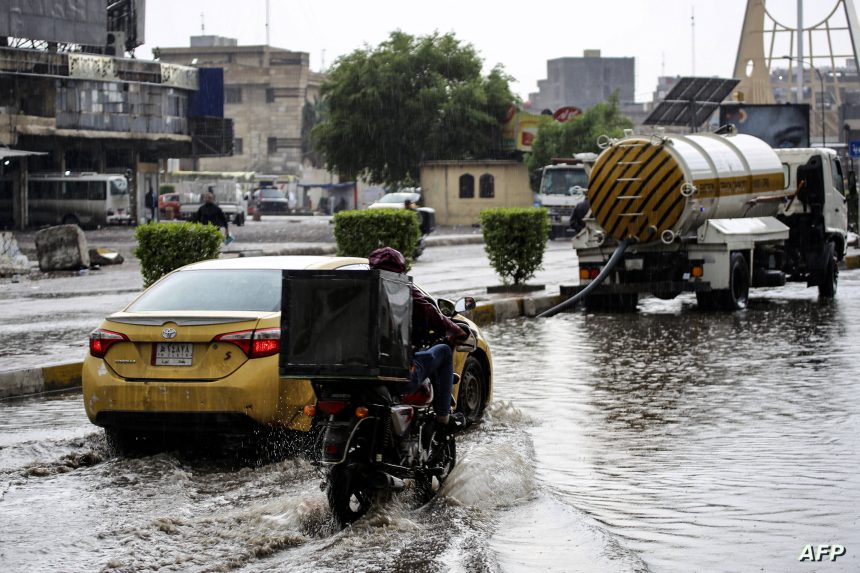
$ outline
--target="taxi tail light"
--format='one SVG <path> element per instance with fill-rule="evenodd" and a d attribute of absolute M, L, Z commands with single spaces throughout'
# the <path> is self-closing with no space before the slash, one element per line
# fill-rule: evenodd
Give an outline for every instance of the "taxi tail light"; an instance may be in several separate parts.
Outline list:
<path fill-rule="evenodd" d="M 114 343 L 124 341 L 129 341 L 129 338 L 123 334 L 99 328 L 91 332 L 89 338 L 89 349 L 92 356 L 98 358 L 104 358 L 108 350 Z"/>
<path fill-rule="evenodd" d="M 250 358 L 260 358 L 280 353 L 280 328 L 274 327 L 261 329 L 239 331 L 221 334 L 213 338 L 212 342 L 221 342 L 233 344 L 237 346 Z"/>

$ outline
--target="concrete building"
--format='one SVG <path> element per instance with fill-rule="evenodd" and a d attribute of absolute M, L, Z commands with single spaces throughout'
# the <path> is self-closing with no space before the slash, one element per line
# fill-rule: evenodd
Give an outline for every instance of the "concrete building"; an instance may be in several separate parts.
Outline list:
<path fill-rule="evenodd" d="M 539 92 L 529 94 L 529 101 L 533 110 L 538 111 L 546 109 L 553 111 L 566 106 L 574 106 L 584 110 L 604 101 L 617 89 L 619 93 L 619 100 L 622 104 L 634 101 L 635 67 L 633 58 L 602 58 L 599 50 L 585 50 L 583 57 L 571 57 L 559 58 L 547 61 L 547 78 L 538 81 Z"/>
<path fill-rule="evenodd" d="M 188 47 L 157 48 L 154 52 L 160 61 L 192 66 L 223 68 L 225 85 L 225 115 L 233 120 L 234 130 L 233 156 L 203 159 L 195 166 L 186 165 L 182 168 L 211 171 L 251 171 L 262 173 L 300 175 L 303 161 L 301 143 L 302 111 L 305 101 L 312 101 L 318 96 L 323 75 L 309 70 L 309 54 L 264 45 L 239 46 L 235 39 L 213 36 L 193 36 Z"/>
<path fill-rule="evenodd" d="M 131 205 L 136 221 L 142 208 L 142 197 L 149 188 L 158 189 L 159 161 L 165 158 L 191 156 L 194 148 L 193 120 L 188 117 L 189 99 L 198 89 L 198 71 L 188 67 L 100 55 L 0 47 L 0 144 L 19 154 L 6 153 L 0 172 L 0 202 L 15 207 L 0 214 L 0 226 L 23 228 L 28 224 L 27 191 L 29 172 L 90 172 L 127 174 L 130 180 Z M 28 157 L 24 152 L 39 152 Z"/>
<path fill-rule="evenodd" d="M 141 220 L 145 192 L 159 189 L 160 163 L 167 158 L 229 153 L 232 142 L 231 123 L 223 118 L 223 108 L 208 101 L 223 99 L 223 76 L 218 69 L 203 74 L 191 67 L 124 57 L 144 43 L 144 0 L 77 0 L 73 5 L 63 0 L 46 0 L 38 2 L 0 2 L 0 227 L 23 228 L 29 224 L 30 173 L 54 173 L 66 178 L 52 185 L 37 185 L 41 203 L 50 202 L 53 216 L 64 222 L 78 221 L 74 212 L 82 201 L 92 208 L 95 203 L 108 212 L 116 206 L 100 192 L 73 180 L 81 173 L 124 174 L 122 220 Z"/>
<path fill-rule="evenodd" d="M 524 163 L 518 161 L 475 160 L 471 161 L 433 161 L 423 163 L 420 167 L 420 179 L 425 205 L 436 210 L 436 221 L 438 225 L 478 225 L 480 212 L 488 208 L 507 207 L 530 207 L 533 203 L 533 195 L 529 186 L 528 171 Z"/>

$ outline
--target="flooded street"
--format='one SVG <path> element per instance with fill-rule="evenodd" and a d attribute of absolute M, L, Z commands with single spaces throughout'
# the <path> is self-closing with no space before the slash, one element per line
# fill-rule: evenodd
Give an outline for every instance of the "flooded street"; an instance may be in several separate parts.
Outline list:
<path fill-rule="evenodd" d="M 635 315 L 572 313 L 545 320 L 520 319 L 485 328 L 494 353 L 495 394 L 484 423 L 458 438 L 459 462 L 439 499 L 420 508 L 405 494 L 345 531 L 334 531 L 314 467 L 300 458 L 259 465 L 169 453 L 128 458 L 115 457 L 107 448 L 102 433 L 88 423 L 78 394 L 0 402 L 0 571 L 486 571 L 661 572 L 856 571 L 860 566 L 860 447 L 860 371 L 856 348 L 860 340 L 860 272 L 842 272 L 836 302 L 818 303 L 815 290 L 796 285 L 754 292 L 748 311 L 731 314 L 698 312 L 690 296 L 668 301 L 647 298 Z M 842 544 L 848 553 L 834 562 L 804 563 L 797 561 L 806 544 Z"/>

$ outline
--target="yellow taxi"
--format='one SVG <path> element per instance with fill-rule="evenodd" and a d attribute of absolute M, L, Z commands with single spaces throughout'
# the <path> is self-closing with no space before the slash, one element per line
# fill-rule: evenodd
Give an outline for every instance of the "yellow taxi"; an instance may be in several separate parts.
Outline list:
<path fill-rule="evenodd" d="M 185 266 L 161 278 L 122 310 L 107 317 L 89 337 L 89 353 L 83 364 L 83 397 L 88 418 L 117 438 L 123 440 L 154 433 L 169 434 L 188 432 L 248 433 L 263 428 L 281 428 L 308 432 L 312 420 L 302 410 L 316 399 L 309 382 L 279 378 L 280 320 L 282 271 L 286 269 L 327 269 L 354 270 L 369 269 L 366 258 L 307 256 L 283 256 L 210 260 Z M 459 408 L 471 422 L 479 419 L 492 391 L 492 365 L 490 349 L 479 330 L 473 325 L 479 346 L 470 354 L 459 352 L 455 354 L 455 371 L 461 375 L 454 392 Z M 437 304 L 453 309 L 453 303 L 440 299 Z"/>

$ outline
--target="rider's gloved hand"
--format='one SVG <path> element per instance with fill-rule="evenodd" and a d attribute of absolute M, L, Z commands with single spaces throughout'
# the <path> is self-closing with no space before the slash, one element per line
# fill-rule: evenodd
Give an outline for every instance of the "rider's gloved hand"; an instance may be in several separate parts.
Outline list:
<path fill-rule="evenodd" d="M 469 333 L 463 330 L 463 328 L 458 326 L 459 332 L 454 331 L 454 332 L 449 331 L 447 338 L 448 344 L 453 347 L 457 345 L 457 343 L 464 340 L 468 338 Z"/>

